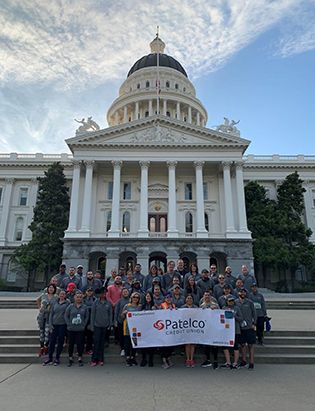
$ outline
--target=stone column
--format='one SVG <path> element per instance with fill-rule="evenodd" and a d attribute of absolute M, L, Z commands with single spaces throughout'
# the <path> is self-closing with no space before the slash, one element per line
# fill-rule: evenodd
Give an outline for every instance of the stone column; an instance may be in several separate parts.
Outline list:
<path fill-rule="evenodd" d="M 92 198 L 93 176 L 94 161 L 85 161 L 86 171 L 85 177 L 84 194 L 83 199 L 82 222 L 80 232 L 90 233 L 91 229 L 91 218 Z"/>
<path fill-rule="evenodd" d="M 192 123 L 192 111 L 191 106 L 188 106 L 188 122 L 191 123 Z"/>
<path fill-rule="evenodd" d="M 72 181 L 71 200 L 70 204 L 69 223 L 68 228 L 65 234 L 65 237 L 68 237 L 68 233 L 77 231 L 78 210 L 79 202 L 80 179 L 80 172 L 81 162 L 74 159 L 73 164 L 73 176 Z"/>
<path fill-rule="evenodd" d="M 237 205 L 238 209 L 239 231 L 241 232 L 248 233 L 247 222 L 246 212 L 245 199 L 244 189 L 243 170 L 243 164 L 242 162 L 238 162 L 237 164 L 236 162 L 236 187 Z"/>
<path fill-rule="evenodd" d="M 0 226 L 0 245 L 4 246 L 6 241 L 6 235 L 9 216 L 11 199 L 12 194 L 12 190 L 14 182 L 14 178 L 9 178 L 5 179 L 5 185 L 3 201 L 2 212 Z"/>
<path fill-rule="evenodd" d="M 200 161 L 193 162 L 195 167 L 196 185 L 196 216 L 197 228 L 196 233 L 198 238 L 204 238 L 208 237 L 208 233 L 205 228 L 204 198 L 203 185 L 203 168 L 204 162 Z"/>
<path fill-rule="evenodd" d="M 152 100 L 149 100 L 149 107 L 148 112 L 149 110 L 149 116 L 152 116 L 153 115 L 153 111 Z"/>
<path fill-rule="evenodd" d="M 135 105 L 135 113 L 134 118 L 136 121 L 139 117 L 139 102 L 136 102 Z"/>
<path fill-rule="evenodd" d="M 32 236 L 31 232 L 28 228 L 32 221 L 33 220 L 34 208 L 36 204 L 38 186 L 38 182 L 37 178 L 32 178 L 31 183 L 29 198 L 29 209 L 27 217 L 27 222 L 26 224 L 27 228 L 25 231 L 25 240 L 30 240 Z"/>
<path fill-rule="evenodd" d="M 176 105 L 176 115 L 178 120 L 181 120 L 181 115 L 180 106 L 180 102 L 177 102 Z"/>
<path fill-rule="evenodd" d="M 231 163 L 229 162 L 225 162 L 222 164 L 223 168 L 224 190 L 225 213 L 226 221 L 226 232 L 229 233 L 234 233 L 235 231 L 235 227 L 233 211 L 234 203 L 233 205 L 232 194 L 231 180 L 230 169 Z"/>
<path fill-rule="evenodd" d="M 108 233 L 108 237 L 119 237 L 121 232 L 120 225 L 120 181 L 122 161 L 113 161 L 113 191 L 112 202 L 111 227 Z"/>
<path fill-rule="evenodd" d="M 141 167 L 141 180 L 140 203 L 140 223 L 138 233 L 138 237 L 149 237 L 148 222 L 148 170 L 150 163 L 149 161 L 140 161 L 139 163 Z"/>
<path fill-rule="evenodd" d="M 197 124 L 197 126 L 200 126 L 200 114 L 201 113 L 197 112 L 196 120 Z"/>
<path fill-rule="evenodd" d="M 165 98 L 163 101 L 163 115 L 166 116 L 167 114 L 167 101 Z"/>
<path fill-rule="evenodd" d="M 115 125 L 117 125 L 119 121 L 119 114 L 118 109 L 115 113 L 114 118 L 115 116 Z"/>
<path fill-rule="evenodd" d="M 175 171 L 177 163 L 176 161 L 167 161 L 168 169 L 168 233 L 168 237 L 174 238 L 178 238 L 178 233 L 176 221 L 176 214 L 177 210 L 176 203 L 176 178 Z"/>
<path fill-rule="evenodd" d="M 124 116 L 123 114 L 124 123 L 128 122 L 128 110 L 127 106 L 128 105 L 124 106 Z"/>

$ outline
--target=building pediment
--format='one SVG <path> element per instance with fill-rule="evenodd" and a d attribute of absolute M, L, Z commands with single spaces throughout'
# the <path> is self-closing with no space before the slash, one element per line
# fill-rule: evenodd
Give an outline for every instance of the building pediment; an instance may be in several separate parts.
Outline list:
<path fill-rule="evenodd" d="M 145 146 L 156 147 L 167 146 L 174 147 L 200 147 L 204 146 L 209 147 L 236 147 L 246 149 L 250 141 L 242 138 L 202 127 L 195 126 L 171 119 L 170 121 L 167 117 L 159 117 L 155 116 L 148 119 L 135 121 L 125 124 L 93 132 L 88 132 L 79 136 L 65 140 L 72 150 L 79 147 L 141 147 Z"/>

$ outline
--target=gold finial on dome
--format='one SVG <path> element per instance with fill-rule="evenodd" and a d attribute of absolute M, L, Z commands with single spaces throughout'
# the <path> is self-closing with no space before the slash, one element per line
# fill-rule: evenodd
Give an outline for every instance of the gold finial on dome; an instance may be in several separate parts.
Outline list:
<path fill-rule="evenodd" d="M 159 53 L 160 54 L 164 54 L 165 44 L 159 37 L 159 26 L 157 26 L 157 31 L 155 39 L 150 43 L 151 53 L 155 54 Z"/>

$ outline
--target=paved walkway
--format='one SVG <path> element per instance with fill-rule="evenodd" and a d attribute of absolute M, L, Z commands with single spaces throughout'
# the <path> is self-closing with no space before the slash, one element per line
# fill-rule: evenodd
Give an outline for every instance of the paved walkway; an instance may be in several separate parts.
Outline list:
<path fill-rule="evenodd" d="M 21 409 L 28 411 L 54 411 L 68 408 L 78 411 L 85 410 L 102 411 L 106 410 L 145 411 L 233 411 L 237 410 L 248 411 L 264 411 L 268 410 L 287 411 L 314 411 L 315 395 L 313 382 L 315 378 L 315 366 L 285 365 L 279 367 L 272 365 L 259 365 L 253 372 L 245 369 L 235 371 L 227 370 L 215 370 L 197 367 L 193 369 L 177 366 L 166 371 L 157 366 L 153 368 L 124 367 L 119 364 L 93 368 L 86 366 L 79 368 L 75 365 L 70 369 L 63 365 L 59 367 L 46 367 L 36 364 L 30 366 L 0 364 L 0 388 L 1 410 L 14 411 Z"/>

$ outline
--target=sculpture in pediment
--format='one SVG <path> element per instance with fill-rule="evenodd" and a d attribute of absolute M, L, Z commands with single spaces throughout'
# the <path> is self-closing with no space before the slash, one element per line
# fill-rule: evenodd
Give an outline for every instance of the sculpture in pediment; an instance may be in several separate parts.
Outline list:
<path fill-rule="evenodd" d="M 138 132 L 131 136 L 130 140 L 134 143 L 145 143 L 166 144 L 182 144 L 186 141 L 186 137 L 182 136 L 177 133 L 176 134 L 169 128 L 159 127 L 161 125 L 157 124 L 152 128 L 144 132 Z"/>

